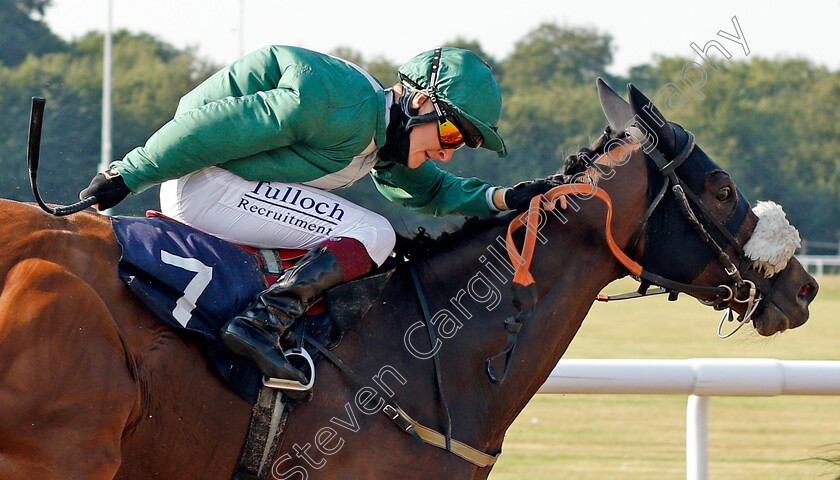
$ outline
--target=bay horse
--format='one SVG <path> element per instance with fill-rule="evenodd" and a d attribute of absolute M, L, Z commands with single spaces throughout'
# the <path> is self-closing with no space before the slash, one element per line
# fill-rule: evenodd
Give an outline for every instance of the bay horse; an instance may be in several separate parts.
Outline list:
<path fill-rule="evenodd" d="M 322 360 L 311 399 L 297 404 L 289 417 L 269 477 L 276 479 L 339 478 L 484 479 L 493 466 L 477 466 L 443 449 L 418 444 L 379 413 L 378 397 L 394 398 L 417 421 L 439 431 L 451 431 L 451 437 L 493 457 L 500 452 L 506 430 L 543 383 L 574 337 L 599 292 L 609 283 L 629 273 L 687 293 L 719 308 L 730 305 L 765 336 L 804 324 L 818 285 L 793 257 L 785 259 L 784 269 L 770 276 L 742 252 L 760 222 L 730 178 L 693 141 L 693 136 L 680 126 L 667 121 L 642 93 L 630 86 L 630 105 L 602 88 L 602 102 L 612 128 L 593 149 L 580 152 L 559 176 L 581 187 L 581 194 L 556 202 L 554 210 L 540 210 L 538 232 L 531 225 L 512 234 L 515 243 L 532 233 L 533 257 L 529 270 L 537 300 L 526 319 L 511 287 L 515 272 L 508 258 L 519 259 L 502 242 L 514 215 L 476 222 L 436 239 L 420 238 L 407 248 L 436 331 L 434 340 L 421 329 L 423 315 L 410 269 L 401 264 L 364 318 L 348 332 L 333 352 L 367 383 L 359 388 L 334 366 Z M 243 445 L 252 407 L 231 391 L 209 365 L 198 342 L 181 331 L 163 324 L 132 295 L 116 274 L 120 253 L 108 218 L 88 211 L 56 219 L 35 206 L 2 200 L 0 234 L 0 436 L 0 479 L 229 479 Z M 487 369 L 487 359 L 504 350 L 511 337 L 519 338 L 503 373 Z M 757 297 L 740 289 L 750 281 L 761 299 L 760 308 L 731 300 Z M 610 194 L 611 210 L 587 192 L 585 185 Z M 687 205 L 677 196 L 683 188 L 703 203 Z M 626 133 L 645 125 L 644 139 Z M 436 381 L 433 361 L 440 365 L 440 382 Z M 644 268 L 629 270 L 627 259 Z M 617 260 L 616 248 L 627 256 Z"/>

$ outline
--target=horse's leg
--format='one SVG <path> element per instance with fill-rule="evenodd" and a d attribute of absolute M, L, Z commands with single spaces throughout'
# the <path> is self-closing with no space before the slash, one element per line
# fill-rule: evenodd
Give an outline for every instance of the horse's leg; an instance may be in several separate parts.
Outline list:
<path fill-rule="evenodd" d="M 136 388 L 127 364 L 124 349 L 109 310 L 91 287 L 58 265 L 39 259 L 27 259 L 8 270 L 0 297 L 0 478 L 5 480 L 30 479 L 112 479 L 120 464 L 120 442 L 124 427 L 136 402 Z"/>

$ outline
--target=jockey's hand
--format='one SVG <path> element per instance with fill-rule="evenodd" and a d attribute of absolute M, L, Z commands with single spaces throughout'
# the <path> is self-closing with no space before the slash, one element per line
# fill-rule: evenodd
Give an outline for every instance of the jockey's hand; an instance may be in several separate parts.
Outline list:
<path fill-rule="evenodd" d="M 111 169 L 107 171 L 99 173 L 93 178 L 89 186 L 80 192 L 79 197 L 82 200 L 94 196 L 98 197 L 99 203 L 94 205 L 100 211 L 109 209 L 115 206 L 127 197 L 131 192 L 125 183 L 123 177 L 116 171 Z"/>
<path fill-rule="evenodd" d="M 537 179 L 535 180 L 521 182 L 510 188 L 505 189 L 503 197 L 505 205 L 508 210 L 524 210 L 528 208 L 531 200 L 534 196 L 542 195 L 560 184 L 558 181 L 550 179 Z"/>

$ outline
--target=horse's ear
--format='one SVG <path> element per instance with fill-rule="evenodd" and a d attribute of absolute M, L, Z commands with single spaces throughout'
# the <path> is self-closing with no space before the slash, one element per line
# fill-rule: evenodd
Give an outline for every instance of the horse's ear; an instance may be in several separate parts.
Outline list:
<path fill-rule="evenodd" d="M 600 103 L 603 111 L 607 119 L 612 130 L 617 132 L 626 130 L 632 122 L 634 117 L 633 111 L 630 105 L 606 83 L 600 76 L 596 81 Z"/>
<path fill-rule="evenodd" d="M 672 125 L 649 99 L 639 90 L 631 84 L 628 84 L 628 89 L 631 107 L 634 113 L 637 125 L 640 129 L 644 130 L 643 134 L 648 137 L 655 136 L 649 140 L 656 142 L 656 146 L 667 158 L 676 154 L 676 133 Z"/>

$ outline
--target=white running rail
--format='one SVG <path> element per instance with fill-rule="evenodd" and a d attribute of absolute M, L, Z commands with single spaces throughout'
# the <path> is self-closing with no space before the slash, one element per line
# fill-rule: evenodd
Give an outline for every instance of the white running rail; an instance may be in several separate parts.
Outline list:
<path fill-rule="evenodd" d="M 686 417 L 686 466 L 687 480 L 708 480 L 708 418 L 710 396 L 836 395 L 840 395 L 840 361 L 791 361 L 761 358 L 697 358 L 681 360 L 607 359 L 561 359 L 538 393 L 642 394 L 689 394 Z"/>
<path fill-rule="evenodd" d="M 813 266 L 815 270 L 815 275 L 818 277 L 822 277 L 826 266 L 840 267 L 840 255 L 835 256 L 823 255 L 797 255 L 796 258 L 807 270 L 809 266 Z"/>

